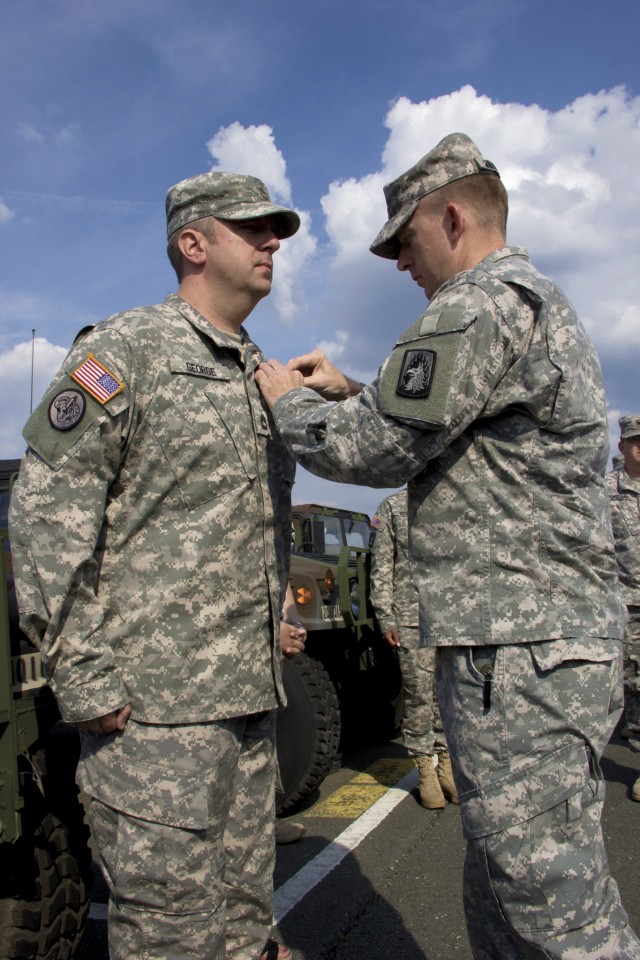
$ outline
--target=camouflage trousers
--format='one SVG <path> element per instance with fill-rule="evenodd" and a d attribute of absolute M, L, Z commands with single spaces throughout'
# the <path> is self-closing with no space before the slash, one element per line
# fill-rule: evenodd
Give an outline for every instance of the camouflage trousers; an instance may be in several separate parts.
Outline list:
<path fill-rule="evenodd" d="M 122 736 L 96 737 L 83 733 L 83 749 L 79 772 L 80 785 L 91 798 L 88 818 L 110 894 L 108 914 L 110 960 L 224 960 L 255 960 L 260 956 L 272 926 L 272 891 L 275 850 L 274 838 L 275 710 L 249 716 L 195 725 L 155 726 L 130 721 Z"/>
<path fill-rule="evenodd" d="M 640 943 L 628 924 L 615 881 L 610 876 L 600 822 L 605 789 L 599 759 L 620 714 L 622 703 L 622 657 L 619 643 L 594 640 L 593 660 L 567 659 L 567 645 L 550 642 L 501 647 L 439 648 L 437 660 L 438 695 L 460 801 L 467 851 L 464 872 L 464 902 L 468 932 L 475 960 L 640 960 Z M 493 682 L 486 681 L 485 668 L 493 669 Z"/>
<path fill-rule="evenodd" d="M 410 756 L 422 756 L 445 751 L 447 747 L 435 691 L 436 648 L 419 647 L 419 628 L 399 627 L 400 640 L 402 645 L 399 651 L 403 686 L 403 704 L 402 737 L 404 744 Z"/>
<path fill-rule="evenodd" d="M 629 730 L 629 746 L 634 750 L 640 753 L 640 606 L 628 606 L 628 621 L 625 634 L 624 647 L 624 721 Z"/>

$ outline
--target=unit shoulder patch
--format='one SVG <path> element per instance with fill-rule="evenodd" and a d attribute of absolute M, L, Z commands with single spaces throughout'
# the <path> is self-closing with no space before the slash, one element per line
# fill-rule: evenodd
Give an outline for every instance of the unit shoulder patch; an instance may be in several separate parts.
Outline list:
<path fill-rule="evenodd" d="M 412 423 L 420 423 L 428 429 L 439 429 L 445 425 L 457 358 L 468 335 L 468 331 L 477 318 L 475 313 L 455 306 L 443 306 L 440 310 L 430 309 L 400 337 L 381 374 L 378 391 L 378 403 L 383 414 Z"/>
<path fill-rule="evenodd" d="M 48 409 L 49 422 L 54 429 L 61 431 L 67 431 L 76 426 L 82 419 L 86 410 L 86 399 L 81 391 L 74 389 L 66 389 L 57 393 L 50 402 Z"/>
<path fill-rule="evenodd" d="M 435 350 L 427 349 L 410 349 L 405 352 L 396 388 L 396 393 L 401 396 L 412 398 L 425 398 L 429 396 L 434 374 L 437 354 Z"/>
<path fill-rule="evenodd" d="M 91 352 L 81 365 L 71 372 L 70 376 L 75 381 L 102 405 L 104 405 L 124 389 L 124 383 L 108 370 Z"/>

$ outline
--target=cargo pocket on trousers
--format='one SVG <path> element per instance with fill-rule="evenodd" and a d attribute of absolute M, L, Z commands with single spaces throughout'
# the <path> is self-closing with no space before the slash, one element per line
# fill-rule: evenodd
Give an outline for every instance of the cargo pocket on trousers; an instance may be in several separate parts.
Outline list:
<path fill-rule="evenodd" d="M 544 931 L 560 932 L 582 927 L 595 917 L 606 894 L 603 888 L 608 880 L 608 869 L 600 825 L 600 803 L 594 782 L 590 780 L 582 789 L 551 808 L 526 821 L 478 841 L 484 845 L 487 867 L 492 889 L 509 924 L 521 935 Z"/>
<path fill-rule="evenodd" d="M 209 826 L 209 812 L 206 786 L 196 774 L 183 772 L 179 774 L 162 766 L 119 758 L 112 765 L 103 760 L 95 771 L 85 758 L 84 788 L 92 798 L 90 809 L 91 826 L 110 881 L 120 903 L 134 909 L 159 911 L 169 914 L 210 913 L 219 903 L 222 895 L 216 887 L 219 871 L 220 845 Z"/>
<path fill-rule="evenodd" d="M 606 887 L 609 880 L 607 861 L 600 826 L 600 804 L 594 801 L 592 785 L 588 784 L 580 792 L 524 823 L 485 838 L 484 843 L 491 886 L 507 921 L 517 932 L 526 935 L 539 931 L 553 931 L 557 933 L 583 927 L 597 916 L 607 895 Z"/>
<path fill-rule="evenodd" d="M 92 799 L 90 807 L 91 829 L 100 851 L 108 883 L 120 907 L 134 910 L 158 912 L 171 915 L 209 915 L 221 906 L 222 890 L 216 879 L 220 871 L 218 843 L 209 838 L 207 829 L 200 830 L 144 820 L 125 814 Z"/>

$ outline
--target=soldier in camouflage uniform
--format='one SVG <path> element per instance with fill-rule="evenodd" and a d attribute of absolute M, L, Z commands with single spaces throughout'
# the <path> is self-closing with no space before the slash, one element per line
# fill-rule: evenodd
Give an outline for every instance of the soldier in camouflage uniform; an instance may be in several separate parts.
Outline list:
<path fill-rule="evenodd" d="M 263 358 L 241 324 L 271 288 L 274 252 L 300 226 L 297 213 L 273 204 L 263 183 L 251 177 L 210 172 L 179 183 L 167 195 L 168 252 L 179 278 L 179 291 L 160 304 L 120 313 L 81 333 L 23 433 L 29 447 L 12 498 L 12 540 L 22 628 L 39 647 L 64 720 L 81 727 L 80 784 L 90 799 L 89 819 L 109 889 L 109 945 L 111 960 L 134 958 L 250 959 L 291 955 L 269 938 L 272 916 L 275 707 L 283 701 L 278 634 L 289 552 L 290 498 L 295 463 L 274 429 L 255 384 L 254 372 Z"/>
<path fill-rule="evenodd" d="M 624 646 L 624 712 L 627 736 L 630 747 L 640 753 L 640 413 L 623 417 L 619 420 L 620 432 L 619 450 L 623 460 L 618 469 L 611 470 L 606 479 L 611 506 L 613 530 L 620 582 L 628 616 Z M 640 777 L 633 784 L 631 796 L 633 800 L 640 802 Z"/>
<path fill-rule="evenodd" d="M 314 473 L 345 482 L 396 487 L 408 480 L 409 554 L 420 597 L 420 627 L 427 644 L 437 647 L 438 698 L 460 800 L 467 850 L 464 884 L 465 907 L 473 955 L 480 960 L 524 958 L 640 958 L 640 942 L 631 929 L 608 869 L 600 822 L 605 787 L 599 759 L 620 714 L 624 607 L 619 592 L 604 478 L 608 449 L 604 393 L 598 360 L 583 327 L 561 291 L 535 269 L 524 250 L 505 246 L 507 198 L 496 169 L 465 134 L 452 134 L 385 190 L 390 218 L 370 249 L 409 273 L 430 298 L 428 309 L 400 338 L 373 384 L 363 387 L 338 372 L 319 350 L 281 366 L 276 360 L 263 365 L 255 376 L 298 460 Z M 298 389 L 295 377 L 302 371 L 306 386 Z"/>
<path fill-rule="evenodd" d="M 370 597 L 379 627 L 385 639 L 399 653 L 403 683 L 403 705 L 402 738 L 409 755 L 414 758 L 419 774 L 419 794 L 421 804 L 428 809 L 443 809 L 447 799 L 455 804 L 459 802 L 435 693 L 435 648 L 420 644 L 418 591 L 411 575 L 408 546 L 407 492 L 405 488 L 382 501 L 370 523 L 376 532 L 371 551 L 371 586 Z M 433 763 L 434 752 L 437 756 L 437 768 Z"/>

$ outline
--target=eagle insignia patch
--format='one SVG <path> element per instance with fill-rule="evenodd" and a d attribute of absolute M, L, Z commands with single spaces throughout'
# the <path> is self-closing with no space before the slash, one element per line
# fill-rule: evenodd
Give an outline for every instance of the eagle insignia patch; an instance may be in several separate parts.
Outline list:
<path fill-rule="evenodd" d="M 436 352 L 432 350 L 420 349 L 407 350 L 404 356 L 396 390 L 396 394 L 410 398 L 427 398 L 430 392 L 435 368 Z"/>

